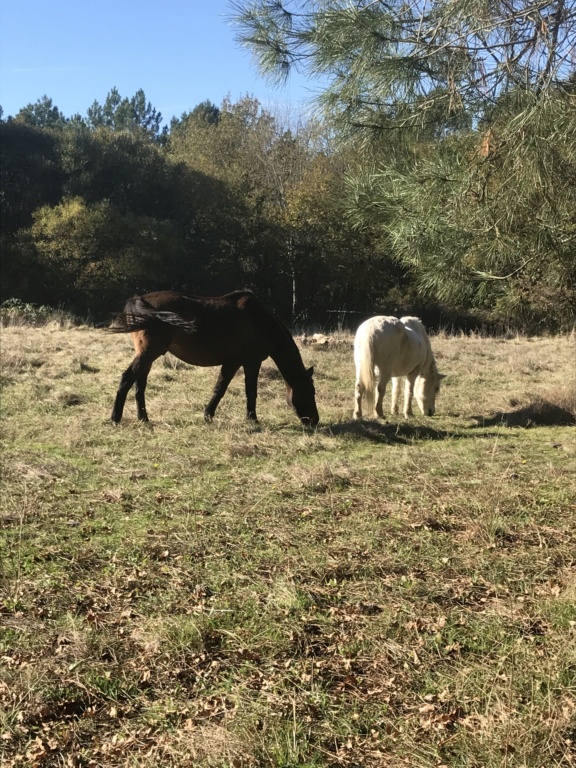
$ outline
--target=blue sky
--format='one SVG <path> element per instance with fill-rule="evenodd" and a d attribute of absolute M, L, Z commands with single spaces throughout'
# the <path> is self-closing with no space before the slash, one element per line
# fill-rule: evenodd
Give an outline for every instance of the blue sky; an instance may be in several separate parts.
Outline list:
<path fill-rule="evenodd" d="M 162 113 L 165 122 L 207 99 L 218 105 L 228 94 L 234 102 L 247 94 L 255 97 L 270 111 L 306 109 L 315 91 L 314 83 L 308 83 L 301 77 L 291 78 L 285 87 L 273 87 L 259 75 L 249 53 L 234 42 L 234 29 L 228 19 L 231 9 L 228 0 L 77 0 L 0 0 L 0 100 L 5 116 L 16 114 L 21 108 L 47 94 L 67 118 L 76 113 L 84 115 L 95 99 L 102 103 L 110 89 L 116 86 L 123 97 L 131 97 L 141 87 L 152 105 Z"/>

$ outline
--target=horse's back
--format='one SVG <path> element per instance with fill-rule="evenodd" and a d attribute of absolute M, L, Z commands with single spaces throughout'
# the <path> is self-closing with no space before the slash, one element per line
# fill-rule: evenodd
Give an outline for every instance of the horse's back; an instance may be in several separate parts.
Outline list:
<path fill-rule="evenodd" d="M 187 319 L 205 309 L 211 312 L 215 311 L 238 310 L 259 306 L 263 306 L 252 291 L 246 289 L 232 292 L 221 296 L 209 297 L 184 294 L 180 292 L 168 290 L 149 293 L 130 299 L 128 303 L 139 300 L 143 301 L 157 311 L 169 311 L 174 312 Z"/>
<path fill-rule="evenodd" d="M 274 346 L 273 325 L 270 312 L 251 290 L 243 289 L 220 296 L 210 297 L 188 295 L 174 291 L 162 291 L 150 293 L 129 300 L 125 311 L 142 304 L 149 307 L 159 317 L 168 313 L 184 320 L 194 329 L 188 333 L 176 323 L 151 324 L 148 329 L 149 343 L 153 343 L 153 338 L 160 334 L 163 340 L 169 334 L 167 350 L 189 364 L 202 366 L 219 365 L 229 361 L 241 364 L 250 359 L 262 360 L 269 356 Z M 140 347 L 146 342 L 144 338 L 137 340 Z"/>
<path fill-rule="evenodd" d="M 360 349 L 366 345 L 371 346 L 375 354 L 380 348 L 386 348 L 392 351 L 400 344 L 405 332 L 404 326 L 398 318 L 391 316 L 374 316 L 363 322 L 359 327 L 356 333 L 355 340 L 355 347 L 360 353 Z"/>
<path fill-rule="evenodd" d="M 360 348 L 370 345 L 373 364 L 378 367 L 381 376 L 387 378 L 395 376 L 404 376 L 420 365 L 425 354 L 425 331 L 419 319 L 414 317 L 404 317 L 400 319 L 393 316 L 373 316 L 360 325 L 357 332 L 355 342 L 355 353 L 358 358 L 363 354 Z"/>
<path fill-rule="evenodd" d="M 366 341 L 378 340 L 377 343 L 386 339 L 393 340 L 402 336 L 404 332 L 404 326 L 398 318 L 391 316 L 374 316 L 361 323 L 357 330 L 355 337 L 355 344 L 359 346 Z"/>

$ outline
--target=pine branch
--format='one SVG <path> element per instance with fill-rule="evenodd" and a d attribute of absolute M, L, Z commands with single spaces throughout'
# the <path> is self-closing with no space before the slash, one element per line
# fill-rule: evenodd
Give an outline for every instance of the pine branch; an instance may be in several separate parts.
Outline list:
<path fill-rule="evenodd" d="M 508 280 L 525 269 L 526 266 L 536 258 L 536 256 L 532 256 L 524 261 L 519 267 L 506 275 L 501 276 L 479 270 L 473 269 L 472 271 L 474 275 L 483 280 L 498 281 L 504 281 Z"/>

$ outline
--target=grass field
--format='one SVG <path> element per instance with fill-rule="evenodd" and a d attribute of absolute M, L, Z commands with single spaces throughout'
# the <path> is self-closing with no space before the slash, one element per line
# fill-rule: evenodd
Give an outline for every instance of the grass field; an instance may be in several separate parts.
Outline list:
<path fill-rule="evenodd" d="M 129 338 L 86 327 L 66 329 L 57 326 L 2 328 L 2 474 L 0 642 L 0 763 L 4 766 L 98 766 L 230 768 L 261 766 L 336 768 L 576 766 L 576 349 L 574 337 L 502 339 L 437 335 L 431 339 L 441 371 L 447 374 L 434 417 L 353 423 L 352 337 L 339 336 L 323 346 L 301 345 L 305 364 L 314 364 L 321 423 L 316 431 L 306 431 L 285 404 L 283 383 L 272 364 L 264 364 L 259 387 L 259 426 L 245 423 L 243 381 L 237 376 L 210 426 L 201 412 L 216 379 L 215 369 L 192 369 L 172 359 L 158 360 L 148 383 L 149 426 L 137 423 L 131 394 L 120 428 L 108 422 L 116 386 L 132 355 Z"/>

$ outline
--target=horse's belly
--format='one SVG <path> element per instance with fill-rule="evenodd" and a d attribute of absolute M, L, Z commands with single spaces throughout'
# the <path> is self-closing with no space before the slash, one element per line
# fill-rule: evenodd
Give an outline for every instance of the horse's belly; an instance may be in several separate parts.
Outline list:
<path fill-rule="evenodd" d="M 410 374 L 422 363 L 422 356 L 421 351 L 418 345 L 415 346 L 405 343 L 405 338 L 396 338 L 388 339 L 377 348 L 375 356 L 377 364 L 381 372 L 386 374 L 391 377 L 402 377 Z"/>
<path fill-rule="evenodd" d="M 172 343 L 169 348 L 169 352 L 181 360 L 191 365 L 204 367 L 221 365 L 224 361 L 221 352 L 206 348 L 202 345 L 188 345 L 184 346 L 177 343 Z"/>
<path fill-rule="evenodd" d="M 201 342 L 192 335 L 184 343 L 174 340 L 170 345 L 168 351 L 183 361 L 191 365 L 203 367 L 218 366 L 231 363 L 240 366 L 249 361 L 264 360 L 268 355 L 260 349 L 244 349 L 242 345 L 228 344 L 213 345 L 206 342 Z"/>
<path fill-rule="evenodd" d="M 375 361 L 376 365 L 379 370 L 379 375 L 387 379 L 391 377 L 400 377 L 408 374 L 415 368 L 415 363 L 411 356 L 406 354 L 397 340 L 393 340 L 392 344 L 383 345 L 375 350 Z"/>

